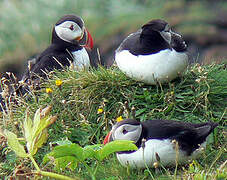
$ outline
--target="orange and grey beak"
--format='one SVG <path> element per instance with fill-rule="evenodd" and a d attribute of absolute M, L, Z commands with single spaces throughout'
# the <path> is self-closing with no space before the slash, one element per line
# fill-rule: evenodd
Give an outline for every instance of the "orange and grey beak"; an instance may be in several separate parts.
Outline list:
<path fill-rule="evenodd" d="M 103 142 L 104 145 L 110 142 L 112 138 L 111 137 L 112 131 L 110 131 L 105 138 Z"/>
<path fill-rule="evenodd" d="M 79 44 L 82 46 L 91 50 L 93 47 L 93 39 L 91 35 L 87 29 L 84 29 L 84 34 L 80 40 L 79 39 Z"/>

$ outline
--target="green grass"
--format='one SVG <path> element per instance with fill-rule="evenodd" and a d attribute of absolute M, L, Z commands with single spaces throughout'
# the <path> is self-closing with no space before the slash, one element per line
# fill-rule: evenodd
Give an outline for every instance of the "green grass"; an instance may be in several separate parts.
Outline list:
<path fill-rule="evenodd" d="M 61 72 L 56 72 L 49 75 L 49 80 L 42 83 L 42 89 L 38 91 L 33 91 L 29 98 L 18 98 L 18 105 L 10 104 L 10 113 L 2 115 L 1 122 L 1 129 L 9 129 L 20 136 L 22 132 L 21 124 L 25 116 L 24 112 L 28 107 L 32 115 L 39 107 L 43 107 L 47 105 L 52 105 L 53 109 L 51 113 L 58 116 L 57 120 L 48 130 L 49 135 L 48 141 L 38 152 L 35 156 L 35 158 L 42 169 L 53 172 L 53 165 L 42 166 L 41 162 L 44 155 L 50 151 L 50 144 L 66 138 L 82 146 L 92 144 L 102 143 L 104 137 L 111 128 L 112 124 L 116 122 L 116 118 L 120 116 L 124 118 L 131 117 L 130 110 L 133 106 L 136 110 L 136 118 L 143 120 L 158 118 L 191 122 L 205 122 L 210 120 L 219 123 L 210 139 L 210 142 L 201 158 L 194 162 L 184 166 L 179 167 L 175 174 L 175 168 L 166 169 L 162 168 L 156 169 L 134 170 L 127 168 L 123 168 L 118 162 L 114 155 L 104 160 L 99 167 L 96 176 L 97 179 L 152 179 L 151 172 L 155 179 L 177 179 L 181 177 L 187 178 L 192 177 L 196 179 L 223 179 L 227 169 L 224 165 L 226 149 L 226 136 L 225 131 L 226 125 L 227 89 L 227 77 L 226 64 L 216 65 L 203 66 L 195 65 L 191 67 L 179 78 L 167 84 L 151 86 L 140 83 L 128 78 L 116 68 L 106 69 L 102 67 L 88 71 L 75 72 L 68 69 Z M 16 167 L 20 165 L 27 170 L 34 168 L 28 161 L 16 158 L 14 153 L 7 148 L 4 141 L 2 141 L 2 151 L 0 155 L 0 177 L 6 177 L 13 176 Z M 71 171 L 67 169 L 59 173 L 73 177 L 74 175 L 83 179 L 90 179 L 89 175 L 82 164 L 79 164 L 75 171 Z M 59 79 L 63 81 L 61 88 L 56 86 L 55 81 Z M 48 87 L 53 89 L 53 93 L 47 94 L 44 89 Z M 96 113 L 100 107 L 105 111 L 100 114 Z M 95 166 L 95 162 L 91 161 L 87 163 L 91 166 Z M 125 109 L 125 102 L 128 102 L 129 110 Z"/>

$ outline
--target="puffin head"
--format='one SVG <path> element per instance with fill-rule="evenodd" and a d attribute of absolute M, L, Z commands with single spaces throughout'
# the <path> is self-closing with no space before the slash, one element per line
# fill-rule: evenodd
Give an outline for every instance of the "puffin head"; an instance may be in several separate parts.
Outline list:
<path fill-rule="evenodd" d="M 91 49 L 93 48 L 93 40 L 89 32 L 85 27 L 84 25 L 84 21 L 78 16 L 74 15 L 70 14 L 72 15 L 65 15 L 61 18 L 58 20 L 53 29 L 52 38 L 52 43 L 59 43 L 59 41 L 76 45 L 78 45 Z"/>
<path fill-rule="evenodd" d="M 149 22 L 142 26 L 142 34 L 145 35 L 149 36 L 150 35 L 152 36 L 154 32 L 155 32 L 159 33 L 164 40 L 169 44 L 171 43 L 171 34 L 172 32 L 169 25 L 166 21 L 159 19 L 155 19 L 150 21 Z"/>
<path fill-rule="evenodd" d="M 132 119 L 126 119 L 116 123 L 112 128 L 112 129 L 107 135 L 104 140 L 103 144 L 105 144 L 112 141 L 117 140 L 131 140 L 135 142 L 136 143 L 140 138 L 142 131 L 142 126 L 140 122 L 136 120 Z"/>

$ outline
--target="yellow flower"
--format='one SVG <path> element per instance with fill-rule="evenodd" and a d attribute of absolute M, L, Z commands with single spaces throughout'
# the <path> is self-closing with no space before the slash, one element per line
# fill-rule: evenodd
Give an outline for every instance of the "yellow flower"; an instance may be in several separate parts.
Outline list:
<path fill-rule="evenodd" d="M 56 80 L 55 82 L 56 86 L 61 86 L 63 82 L 61 81 L 63 80 Z"/>
<path fill-rule="evenodd" d="M 100 107 L 97 111 L 97 114 L 99 114 L 103 113 L 103 109 L 101 108 Z"/>
<path fill-rule="evenodd" d="M 120 116 L 115 120 L 118 122 L 122 121 L 123 120 L 122 116 Z"/>
<path fill-rule="evenodd" d="M 51 94 L 53 92 L 52 88 L 46 88 L 46 93 Z"/>
<path fill-rule="evenodd" d="M 153 165 L 156 169 L 157 168 L 159 167 L 159 162 L 154 162 Z"/>

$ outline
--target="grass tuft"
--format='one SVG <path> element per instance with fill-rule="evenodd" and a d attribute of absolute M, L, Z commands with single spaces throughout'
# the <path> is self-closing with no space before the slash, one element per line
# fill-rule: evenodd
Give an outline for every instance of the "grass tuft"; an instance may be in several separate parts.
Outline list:
<path fill-rule="evenodd" d="M 202 66 L 195 64 L 177 79 L 164 85 L 160 85 L 150 86 L 136 81 L 127 77 L 116 68 L 105 69 L 101 67 L 87 71 L 74 72 L 69 69 L 60 72 L 58 71 L 49 74 L 49 80 L 42 83 L 42 89 L 37 91 L 32 92 L 29 98 L 22 98 L 18 97 L 18 105 L 12 105 L 10 114 L 3 114 L 1 125 L 1 129 L 9 129 L 20 135 L 21 129 L 20 124 L 23 120 L 25 116 L 24 112 L 27 108 L 34 113 L 36 109 L 49 105 L 53 106 L 52 114 L 57 115 L 58 119 L 48 130 L 49 137 L 47 144 L 42 147 L 35 157 L 40 165 L 44 155 L 49 152 L 51 147 L 49 144 L 63 139 L 67 139 L 82 146 L 90 144 L 102 143 L 104 137 L 118 117 L 128 118 L 134 116 L 138 119 L 142 120 L 162 118 L 197 123 L 211 120 L 220 124 L 211 138 L 211 142 L 200 159 L 182 167 L 178 167 L 178 171 L 175 174 L 175 168 L 171 169 L 157 169 L 133 170 L 124 168 L 119 164 L 114 156 L 104 161 L 97 170 L 97 179 L 123 179 L 127 177 L 131 179 L 136 179 L 151 178 L 150 173 L 156 178 L 167 178 L 176 179 L 181 177 L 188 178 L 199 178 L 206 177 L 211 179 L 214 177 L 221 178 L 226 171 L 224 165 L 224 153 L 226 152 L 225 131 L 226 121 L 227 93 L 226 89 L 227 85 L 227 73 L 225 64 Z M 1 175 L 8 176 L 13 175 L 13 167 L 22 163 L 18 160 L 5 145 L 0 156 L 1 161 L 0 168 Z M 67 170 L 61 173 L 71 176 L 75 175 L 86 179 L 89 175 L 84 171 L 86 167 L 78 166 L 74 172 Z M 131 108 L 135 108 L 135 113 L 130 113 Z M 29 163 L 24 162 L 27 168 L 31 166 Z M 54 171 L 52 167 L 42 167 L 49 168 L 49 171 Z M 95 162 L 90 162 L 91 166 L 95 166 Z M 52 91 L 45 91 L 49 87 Z"/>

